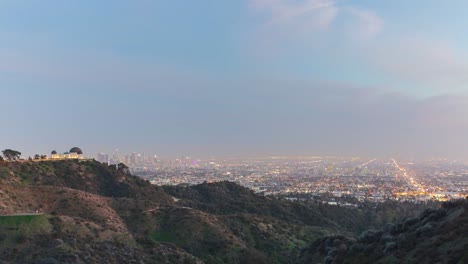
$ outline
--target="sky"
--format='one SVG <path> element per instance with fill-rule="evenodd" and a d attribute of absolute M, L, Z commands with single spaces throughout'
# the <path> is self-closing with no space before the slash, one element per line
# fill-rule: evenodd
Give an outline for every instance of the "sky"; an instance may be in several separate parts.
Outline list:
<path fill-rule="evenodd" d="M 232 157 L 328 155 L 343 156 L 468 159 L 468 66 L 467 1 L 405 0 L 384 1 L 320 0 L 241 0 L 235 1 L 201 0 L 194 1 L 178 0 L 78 0 L 0 0 L 0 100 L 3 122 L 0 131 L 0 148 L 15 148 L 25 155 L 46 154 L 54 149 L 62 153 L 78 145 L 89 156 L 114 151 L 156 154 L 163 158 L 186 156 L 201 157 Z"/>

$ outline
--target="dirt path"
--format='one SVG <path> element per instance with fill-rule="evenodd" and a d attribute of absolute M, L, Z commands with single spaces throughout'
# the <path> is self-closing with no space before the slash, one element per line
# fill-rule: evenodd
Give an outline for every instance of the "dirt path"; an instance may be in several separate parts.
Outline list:
<path fill-rule="evenodd" d="M 43 215 L 43 213 L 15 213 L 13 214 L 9 214 L 1 215 L 0 213 L 0 217 L 15 216 L 32 216 Z"/>

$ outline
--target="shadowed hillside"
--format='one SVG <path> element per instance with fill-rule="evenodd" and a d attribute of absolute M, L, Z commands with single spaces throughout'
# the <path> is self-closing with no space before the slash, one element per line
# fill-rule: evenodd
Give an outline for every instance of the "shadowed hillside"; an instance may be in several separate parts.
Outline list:
<path fill-rule="evenodd" d="M 206 183 L 189 187 L 183 187 L 165 186 L 164 190 L 168 193 L 182 200 L 178 203 L 215 214 L 226 215 L 237 213 L 245 213 L 278 218 L 292 223 L 333 227 L 337 227 L 336 224 L 323 216 L 317 210 L 298 203 L 277 200 L 273 198 L 265 197 L 257 195 L 252 191 L 235 183 L 225 181 L 210 184 Z"/>
<path fill-rule="evenodd" d="M 389 224 L 382 230 L 372 230 L 364 231 L 357 239 L 343 236 L 333 236 L 325 237 L 316 241 L 303 251 L 300 263 L 346 263 L 350 264 L 379 263 L 452 263 L 457 264 L 468 263 L 468 200 L 457 201 L 444 203 L 440 209 L 427 209 L 417 217 L 403 219 L 395 224 Z"/>

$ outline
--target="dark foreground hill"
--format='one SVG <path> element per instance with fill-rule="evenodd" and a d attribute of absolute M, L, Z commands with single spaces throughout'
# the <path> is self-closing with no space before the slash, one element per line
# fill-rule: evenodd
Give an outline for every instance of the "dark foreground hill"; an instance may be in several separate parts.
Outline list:
<path fill-rule="evenodd" d="M 405 218 L 395 224 L 389 224 L 382 230 L 373 231 L 369 230 L 364 232 L 357 238 L 352 238 L 344 236 L 333 236 L 325 237 L 316 241 L 303 251 L 300 263 L 346 263 L 350 264 L 381 263 L 448 263 L 459 264 L 468 263 L 468 199 L 444 203 L 440 209 L 427 209 L 417 217 Z"/>
<path fill-rule="evenodd" d="M 400 234 L 414 230 L 414 236 L 408 235 L 408 241 L 413 241 L 416 236 L 435 237 L 441 225 L 436 225 L 441 218 L 447 226 L 458 226 L 462 227 L 451 235 L 454 241 L 466 245 L 466 228 L 458 222 L 465 217 L 466 206 L 461 203 L 445 209 L 446 215 L 431 221 L 431 232 L 419 231 L 430 227 L 422 219 L 410 226 L 405 222 L 393 226 L 391 235 L 393 239 L 383 240 L 384 232 L 378 233 L 379 239 L 369 240 L 356 237 L 363 227 L 384 228 L 383 224 L 399 216 L 414 217 L 425 208 L 391 203 L 378 207 L 351 209 L 291 202 L 257 195 L 245 188 L 231 182 L 207 183 L 189 187 L 157 187 L 144 180 L 129 174 L 125 167 L 118 168 L 93 161 L 71 161 L 0 163 L 0 216 L 0 241 L 0 263 L 245 263 L 339 263 L 344 258 L 349 258 L 350 263 L 361 263 L 361 258 L 368 263 L 388 257 L 406 258 L 412 247 L 417 248 L 419 244 L 402 240 Z M 18 215 L 37 211 L 44 213 L 36 215 Z M 424 211 L 430 218 L 437 211 Z M 335 247 L 337 253 L 329 253 L 329 247 Z M 396 248 L 392 247 L 388 242 L 397 242 Z M 442 256 L 445 251 L 435 251 Z M 456 216 L 452 211 L 460 212 Z"/>

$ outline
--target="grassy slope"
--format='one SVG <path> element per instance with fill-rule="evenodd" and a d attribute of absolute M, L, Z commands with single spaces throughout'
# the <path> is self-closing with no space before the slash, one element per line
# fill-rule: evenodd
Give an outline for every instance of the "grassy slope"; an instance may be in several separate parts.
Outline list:
<path fill-rule="evenodd" d="M 47 234 L 51 232 L 52 227 L 50 223 L 47 215 L 29 215 L 25 216 L 0 216 L 0 233 L 3 235 L 0 238 L 2 245 L 15 243 L 22 240 L 26 237 L 38 234 Z"/>

